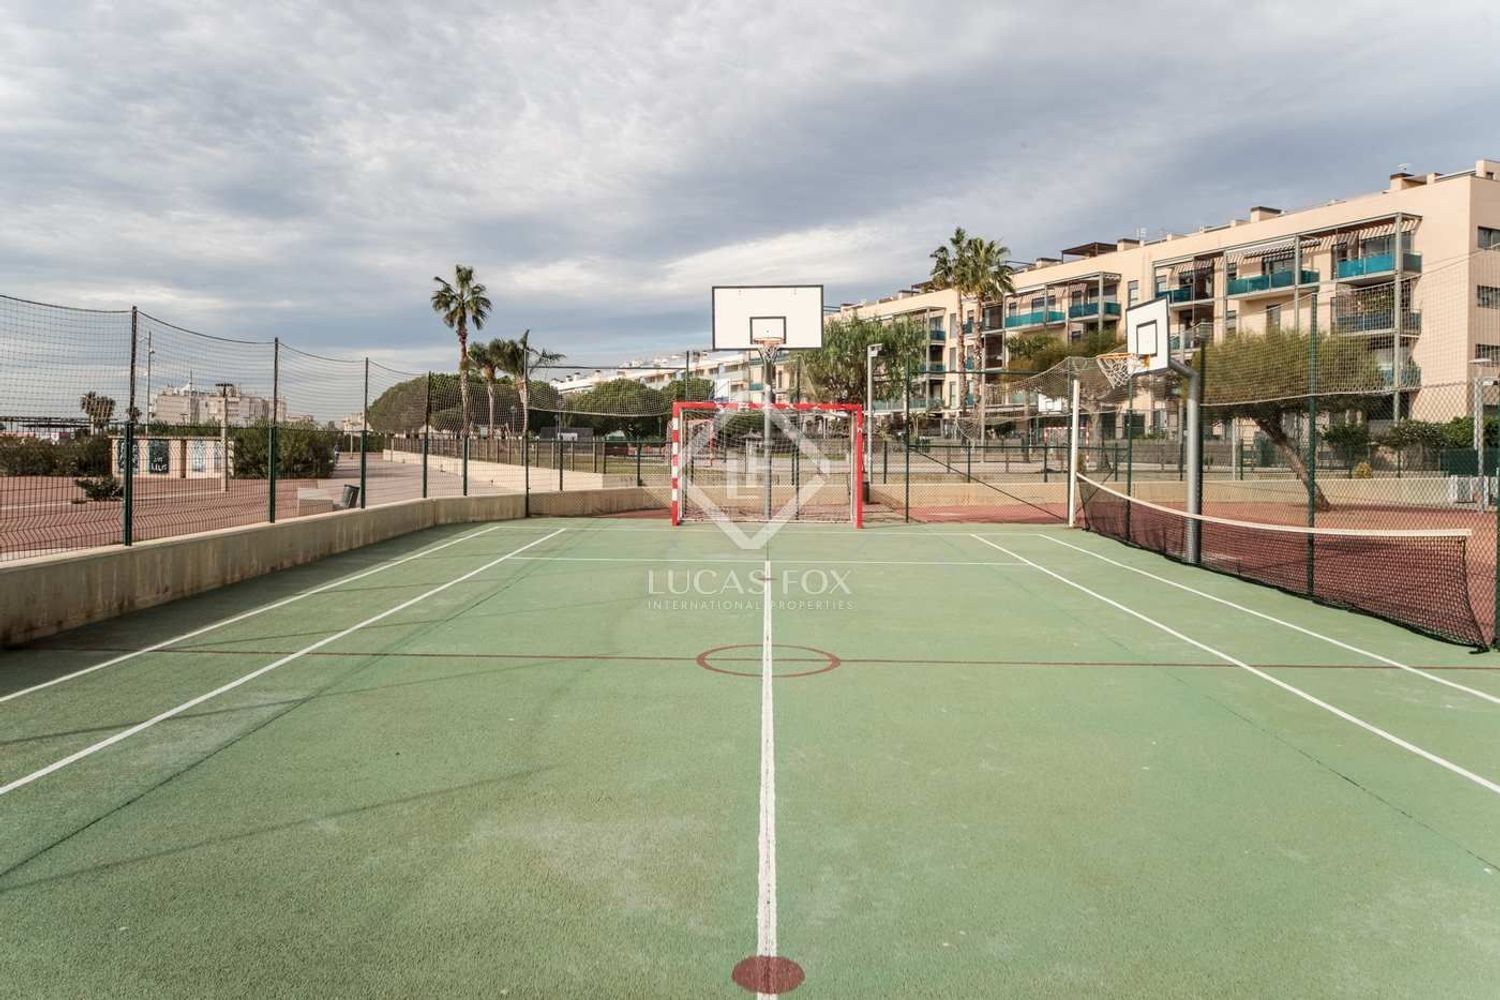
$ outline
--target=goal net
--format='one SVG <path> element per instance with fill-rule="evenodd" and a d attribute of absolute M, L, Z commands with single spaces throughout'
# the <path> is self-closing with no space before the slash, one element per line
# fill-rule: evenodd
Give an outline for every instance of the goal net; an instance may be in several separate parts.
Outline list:
<path fill-rule="evenodd" d="M 862 480 L 863 412 L 859 406 L 840 404 L 773 404 L 768 412 L 763 404 L 676 403 L 672 414 L 672 518 L 674 525 L 689 520 L 847 522 L 861 527 L 863 518 Z"/>

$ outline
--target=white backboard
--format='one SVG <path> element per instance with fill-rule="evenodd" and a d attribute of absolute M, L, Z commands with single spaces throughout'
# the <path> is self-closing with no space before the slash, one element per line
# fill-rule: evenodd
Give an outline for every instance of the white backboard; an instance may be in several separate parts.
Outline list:
<path fill-rule="evenodd" d="M 787 349 L 814 349 L 822 346 L 823 320 L 823 285 L 795 285 L 791 286 L 714 286 L 712 290 L 712 345 L 715 350 L 746 350 L 756 347 L 755 337 L 780 334 Z"/>
<path fill-rule="evenodd" d="M 1167 370 L 1170 360 L 1170 317 L 1167 298 L 1163 297 L 1130 308 L 1125 312 L 1126 340 L 1126 351 L 1142 358 L 1144 366 L 1143 371 L 1150 372 Z"/>

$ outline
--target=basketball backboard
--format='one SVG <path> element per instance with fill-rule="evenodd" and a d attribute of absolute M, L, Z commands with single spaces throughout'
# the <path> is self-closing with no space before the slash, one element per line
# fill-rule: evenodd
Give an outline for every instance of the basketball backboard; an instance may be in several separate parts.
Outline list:
<path fill-rule="evenodd" d="M 1163 297 L 1126 309 L 1125 318 L 1127 352 L 1142 359 L 1144 372 L 1164 371 L 1170 367 L 1170 341 L 1169 328 L 1170 318 L 1167 298 Z"/>
<path fill-rule="evenodd" d="M 790 286 L 714 286 L 712 290 L 712 345 L 715 350 L 750 350 L 767 338 L 780 338 L 786 349 L 811 349 L 822 347 L 823 319 L 823 287 L 819 285 L 794 285 Z"/>

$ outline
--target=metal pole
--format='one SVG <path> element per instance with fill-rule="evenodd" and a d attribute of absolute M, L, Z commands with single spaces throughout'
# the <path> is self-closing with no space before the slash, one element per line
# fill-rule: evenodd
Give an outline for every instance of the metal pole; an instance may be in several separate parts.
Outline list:
<path fill-rule="evenodd" d="M 1188 382 L 1186 413 L 1186 502 L 1188 515 L 1185 560 L 1189 565 L 1197 565 L 1200 561 L 1201 525 L 1197 517 L 1202 513 L 1201 491 L 1202 487 L 1202 435 L 1201 420 L 1202 376 L 1198 370 L 1172 358 L 1169 363 L 1172 370 Z"/>
<path fill-rule="evenodd" d="M 636 445 L 636 483 L 639 488 L 644 485 L 642 477 L 642 441 L 637 438 Z"/>
<path fill-rule="evenodd" d="M 1318 439 L 1317 420 L 1318 346 L 1318 338 L 1312 335 L 1309 339 L 1308 416 L 1307 471 L 1308 475 L 1307 498 L 1307 521 L 1309 528 L 1316 525 L 1317 470 L 1316 460 Z M 1309 532 L 1306 545 L 1306 592 L 1310 595 L 1315 592 L 1315 536 Z"/>
<path fill-rule="evenodd" d="M 910 466 L 912 429 L 910 407 L 911 372 L 908 364 L 904 369 L 904 382 L 904 436 L 905 440 L 904 457 L 904 521 L 910 522 L 910 489 L 911 485 Z"/>
<path fill-rule="evenodd" d="M 273 389 L 268 448 L 268 521 L 272 523 L 276 522 L 276 478 L 278 458 L 279 366 L 279 336 L 273 339 Z"/>
<path fill-rule="evenodd" d="M 133 306 L 131 310 L 131 338 L 129 384 L 124 441 L 124 461 L 122 472 L 124 477 L 122 501 L 122 544 L 128 546 L 133 543 L 133 482 L 136 463 L 135 416 L 136 407 L 135 388 L 138 342 L 138 309 Z"/>
<path fill-rule="evenodd" d="M 229 454 L 227 406 L 227 393 L 228 383 L 220 383 L 221 395 L 221 401 L 220 436 L 222 463 L 221 474 L 221 492 L 227 493 L 230 488 L 230 458 Z"/>
<path fill-rule="evenodd" d="M 1483 400 L 1483 377 L 1477 377 L 1473 380 L 1472 399 L 1472 442 L 1476 455 L 1476 471 L 1477 475 L 1476 494 L 1478 509 L 1483 509 L 1486 498 L 1486 485 L 1484 471 Z"/>
<path fill-rule="evenodd" d="M 1393 244 L 1393 362 L 1392 415 L 1393 423 L 1401 421 L 1401 391 L 1404 377 L 1402 353 L 1404 339 L 1403 300 L 1404 253 L 1402 243 L 1403 213 L 1397 213 L 1395 217 Z"/>
<path fill-rule="evenodd" d="M 1067 524 L 1070 528 L 1076 525 L 1078 452 L 1079 446 L 1080 404 L 1080 381 L 1075 373 L 1070 373 L 1070 416 L 1067 488 L 1066 492 L 1068 505 Z"/>
<path fill-rule="evenodd" d="M 774 398 L 772 386 L 772 361 L 774 348 L 763 348 L 763 441 L 765 477 L 764 516 L 767 521 L 771 520 L 772 506 L 772 480 L 773 472 L 771 440 L 771 410 Z"/>
<path fill-rule="evenodd" d="M 369 378 L 369 360 L 367 356 L 364 365 L 364 378 L 361 441 L 360 466 L 360 488 L 359 503 L 360 509 L 365 509 L 367 505 L 367 473 L 368 427 Z"/>
<path fill-rule="evenodd" d="M 880 354 L 880 344 L 869 344 L 867 348 L 867 379 L 865 403 L 866 412 L 872 412 L 874 403 L 873 392 L 873 369 L 874 359 Z M 873 435 L 869 432 L 873 429 L 873 425 L 867 429 L 865 445 L 866 461 L 866 474 L 870 477 L 873 464 Z"/>
<path fill-rule="evenodd" d="M 432 374 L 430 370 L 426 376 L 426 389 L 424 409 L 424 420 L 422 444 L 422 498 L 427 498 L 429 489 L 428 478 L 428 459 L 430 448 Z"/>
<path fill-rule="evenodd" d="M 461 461 L 462 473 L 462 495 L 466 497 L 469 495 L 469 460 L 470 440 L 467 434 L 463 437 L 462 444 L 462 457 Z"/>

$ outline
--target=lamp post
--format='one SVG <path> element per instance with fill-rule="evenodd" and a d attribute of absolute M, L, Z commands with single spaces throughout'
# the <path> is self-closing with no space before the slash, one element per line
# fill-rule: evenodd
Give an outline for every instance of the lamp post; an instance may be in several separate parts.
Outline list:
<path fill-rule="evenodd" d="M 221 492 L 227 493 L 229 489 L 230 471 L 230 460 L 227 429 L 228 425 L 227 402 L 229 388 L 233 387 L 233 383 L 225 382 L 218 382 L 215 386 L 220 389 L 221 399 L 220 435 L 221 451 Z"/>

